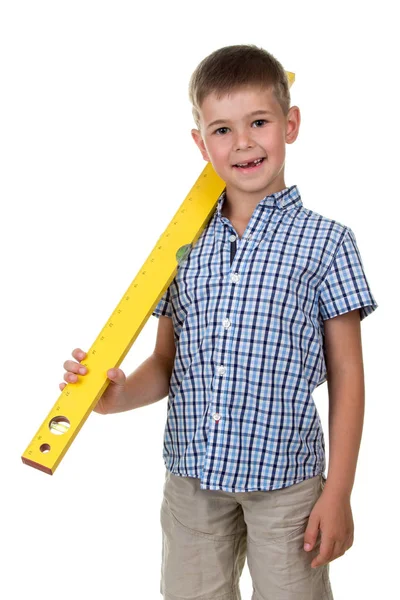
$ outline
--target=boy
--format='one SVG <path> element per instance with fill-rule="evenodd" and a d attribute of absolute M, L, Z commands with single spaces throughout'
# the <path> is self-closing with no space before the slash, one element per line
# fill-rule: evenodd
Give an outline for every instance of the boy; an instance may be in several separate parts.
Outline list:
<path fill-rule="evenodd" d="M 221 48 L 204 59 L 192 75 L 189 91 L 196 127 L 191 133 L 204 159 L 211 162 L 226 185 L 213 216 L 153 312 L 160 319 L 154 354 L 126 379 L 120 368 L 107 371 L 111 382 L 95 410 L 104 413 L 128 410 L 169 396 L 164 443 L 166 475 L 161 513 L 163 540 L 161 592 L 166 600 L 240 600 L 239 581 L 246 557 L 253 583 L 253 600 L 311 600 L 333 599 L 327 563 L 342 555 L 353 543 L 353 522 L 350 501 L 363 423 L 364 387 L 360 322 L 378 306 L 368 286 L 353 230 L 304 207 L 297 186 L 286 187 L 284 179 L 285 145 L 296 141 L 300 124 L 300 110 L 291 106 L 287 77 L 281 64 L 267 51 L 251 45 Z M 320 419 L 311 394 L 315 387 L 328 381 L 330 458 L 328 474 L 325 478 L 325 445 Z M 76 381 L 79 364 L 66 360 L 65 381 Z M 73 356 L 81 361 L 85 354 L 75 349 Z"/>

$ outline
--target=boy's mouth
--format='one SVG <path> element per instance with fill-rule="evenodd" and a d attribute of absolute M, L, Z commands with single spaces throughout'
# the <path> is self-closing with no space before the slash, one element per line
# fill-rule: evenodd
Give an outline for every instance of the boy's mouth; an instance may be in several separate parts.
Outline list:
<path fill-rule="evenodd" d="M 258 158 L 252 161 L 238 163 L 232 166 L 242 169 L 248 169 L 257 167 L 264 161 L 264 157 L 260 158 Z"/>

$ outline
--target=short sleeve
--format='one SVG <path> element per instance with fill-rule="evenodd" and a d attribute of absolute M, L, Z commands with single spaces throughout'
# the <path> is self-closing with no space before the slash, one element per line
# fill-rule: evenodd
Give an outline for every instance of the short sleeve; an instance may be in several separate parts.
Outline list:
<path fill-rule="evenodd" d="M 346 232 L 320 288 L 319 301 L 319 309 L 323 320 L 360 308 L 360 321 L 379 307 L 371 292 L 364 270 L 360 254 L 353 231 L 347 227 Z"/>
<path fill-rule="evenodd" d="M 163 316 L 172 317 L 172 309 L 170 299 L 170 289 L 169 286 L 152 312 L 152 315 L 157 317 Z"/>

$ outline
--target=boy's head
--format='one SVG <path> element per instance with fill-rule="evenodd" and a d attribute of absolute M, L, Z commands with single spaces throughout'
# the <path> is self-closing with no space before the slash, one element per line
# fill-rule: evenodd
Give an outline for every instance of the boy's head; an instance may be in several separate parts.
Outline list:
<path fill-rule="evenodd" d="M 199 64 L 192 75 L 189 86 L 189 93 L 194 118 L 197 128 L 192 130 L 192 135 L 201 152 L 204 159 L 211 162 L 217 172 L 227 184 L 227 193 L 232 197 L 235 193 L 248 194 L 254 201 L 284 188 L 285 144 L 294 142 L 297 137 L 300 123 L 300 113 L 298 107 L 290 107 L 290 96 L 288 79 L 284 68 L 269 52 L 253 45 L 236 45 L 219 49 L 208 56 Z M 248 161 L 257 161 L 254 166 Z"/>

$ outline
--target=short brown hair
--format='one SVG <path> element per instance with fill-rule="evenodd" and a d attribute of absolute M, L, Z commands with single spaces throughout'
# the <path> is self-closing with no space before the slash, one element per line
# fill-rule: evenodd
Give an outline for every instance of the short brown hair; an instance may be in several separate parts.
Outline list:
<path fill-rule="evenodd" d="M 204 100 L 210 93 L 215 93 L 219 97 L 238 88 L 253 85 L 272 88 L 275 96 L 281 107 L 284 115 L 287 116 L 291 103 L 288 79 L 284 68 L 278 60 L 269 52 L 254 45 L 234 45 L 218 49 L 203 59 L 196 68 L 191 77 L 189 85 L 189 96 L 192 106 L 192 112 L 195 122 L 198 128 L 200 119 L 199 110 Z"/>

